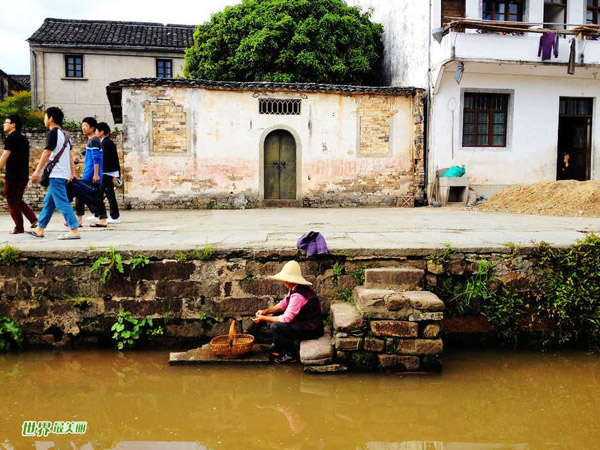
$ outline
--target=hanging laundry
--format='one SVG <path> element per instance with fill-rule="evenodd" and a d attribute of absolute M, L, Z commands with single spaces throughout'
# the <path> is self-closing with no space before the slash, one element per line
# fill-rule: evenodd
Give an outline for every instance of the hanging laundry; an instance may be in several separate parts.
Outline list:
<path fill-rule="evenodd" d="M 297 247 L 300 249 L 306 249 L 306 253 L 307 259 L 318 255 L 328 254 L 328 248 L 325 240 L 323 236 L 319 232 L 311 231 L 301 236 L 297 243 Z"/>
<path fill-rule="evenodd" d="M 568 74 L 573 75 L 575 72 L 575 68 L 576 48 L 576 38 L 571 39 L 570 50 L 568 65 Z"/>
<path fill-rule="evenodd" d="M 559 51 L 559 37 L 558 33 L 543 33 L 540 39 L 538 51 L 538 57 L 542 55 L 542 61 L 550 60 L 553 52 L 555 57 L 558 57 Z"/>

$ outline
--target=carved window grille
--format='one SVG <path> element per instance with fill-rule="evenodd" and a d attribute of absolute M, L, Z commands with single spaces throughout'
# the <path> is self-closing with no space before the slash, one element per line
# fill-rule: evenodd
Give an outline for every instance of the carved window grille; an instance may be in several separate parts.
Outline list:
<path fill-rule="evenodd" d="M 301 100 L 297 99 L 259 99 L 259 114 L 280 115 L 301 115 Z"/>

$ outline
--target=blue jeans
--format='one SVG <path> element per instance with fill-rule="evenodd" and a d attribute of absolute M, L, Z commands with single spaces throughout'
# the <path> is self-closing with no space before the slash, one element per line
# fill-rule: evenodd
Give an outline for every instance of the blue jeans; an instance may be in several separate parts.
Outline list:
<path fill-rule="evenodd" d="M 74 229 L 80 226 L 72 207 L 68 199 L 66 188 L 68 180 L 61 178 L 50 178 L 49 185 L 43 204 L 43 208 L 38 218 L 38 226 L 42 228 L 46 228 L 52 217 L 54 210 L 57 209 L 64 217 L 70 229 Z"/>

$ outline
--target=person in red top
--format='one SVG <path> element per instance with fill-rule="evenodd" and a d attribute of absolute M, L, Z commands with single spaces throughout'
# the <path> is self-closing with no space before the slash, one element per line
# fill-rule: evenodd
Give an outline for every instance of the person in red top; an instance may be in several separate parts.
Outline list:
<path fill-rule="evenodd" d="M 270 328 L 273 338 L 273 344 L 261 347 L 264 351 L 275 355 L 274 362 L 278 364 L 292 363 L 297 360 L 294 345 L 294 340 L 316 339 L 324 334 L 321 309 L 318 296 L 311 287 L 312 284 L 302 277 L 300 265 L 295 261 L 288 261 L 279 273 L 269 278 L 282 281 L 288 290 L 286 297 L 276 305 L 267 309 L 257 311 L 254 321 L 255 323 L 270 322 Z"/>

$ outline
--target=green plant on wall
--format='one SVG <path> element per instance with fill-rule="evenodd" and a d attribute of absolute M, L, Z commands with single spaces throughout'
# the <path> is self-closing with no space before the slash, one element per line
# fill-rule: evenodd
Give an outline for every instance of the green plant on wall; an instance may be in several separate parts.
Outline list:
<path fill-rule="evenodd" d="M 215 258 L 216 254 L 216 247 L 212 244 L 206 243 L 202 249 L 196 250 L 188 253 L 184 252 L 179 252 L 177 259 L 178 262 L 187 262 L 193 260 L 210 260 Z"/>
<path fill-rule="evenodd" d="M 365 279 L 365 271 L 368 267 L 364 265 L 359 265 L 356 269 L 349 273 L 354 277 L 356 285 L 364 285 Z"/>
<path fill-rule="evenodd" d="M 132 271 L 139 267 L 142 268 L 144 267 L 150 263 L 150 259 L 144 255 L 142 254 L 137 255 L 139 256 L 132 258 L 130 261 Z"/>
<path fill-rule="evenodd" d="M 468 278 L 463 292 L 452 299 L 456 301 L 456 306 L 459 314 L 463 315 L 473 310 L 473 305 L 476 300 L 484 303 L 494 296 L 495 292 L 491 289 L 490 284 L 496 280 L 494 273 L 495 268 L 491 262 L 485 261 L 480 261 L 477 272 Z"/>
<path fill-rule="evenodd" d="M 456 252 L 452 247 L 450 243 L 444 243 L 444 248 L 441 252 L 435 253 L 428 255 L 427 259 L 432 262 L 436 264 L 446 266 L 450 261 L 452 257 Z"/>
<path fill-rule="evenodd" d="M 551 339 L 560 343 L 572 341 L 577 341 L 587 346 L 598 347 L 600 343 L 600 237 L 591 232 L 583 239 L 578 240 L 575 244 L 567 248 L 552 248 L 549 243 L 541 242 L 533 253 L 538 258 L 539 280 L 537 286 L 540 310 L 557 323 L 557 327 L 551 333 Z"/>
<path fill-rule="evenodd" d="M 150 335 L 161 335 L 165 332 L 161 326 L 155 327 L 151 318 L 145 319 L 137 319 L 131 316 L 131 312 L 121 312 L 118 317 L 117 322 L 110 328 L 114 332 L 112 338 L 116 341 L 118 350 L 121 350 L 127 347 L 132 348 L 143 334 Z"/>
<path fill-rule="evenodd" d="M 101 268 L 101 266 L 104 266 L 102 273 L 102 282 L 105 283 L 110 279 L 114 271 L 116 271 L 122 274 L 124 273 L 122 258 L 121 254 L 116 252 L 114 248 L 110 247 L 105 253 L 104 256 L 99 257 L 93 264 L 90 270 L 90 273 Z"/>
<path fill-rule="evenodd" d="M 23 341 L 23 333 L 20 327 L 12 320 L 6 317 L 0 317 L 0 351 L 5 352 L 13 349 L 15 345 L 21 348 Z"/>
<path fill-rule="evenodd" d="M 331 278 L 335 285 L 337 285 L 342 276 L 345 274 L 345 269 L 343 264 L 336 263 L 333 267 L 332 270 L 332 274 Z"/>
<path fill-rule="evenodd" d="M 12 246 L 8 245 L 3 247 L 0 251 L 0 261 L 1 261 L 10 266 L 15 266 L 18 261 L 20 257 L 20 251 L 16 248 Z"/>

